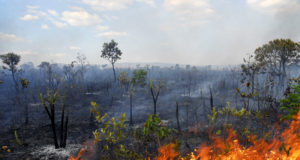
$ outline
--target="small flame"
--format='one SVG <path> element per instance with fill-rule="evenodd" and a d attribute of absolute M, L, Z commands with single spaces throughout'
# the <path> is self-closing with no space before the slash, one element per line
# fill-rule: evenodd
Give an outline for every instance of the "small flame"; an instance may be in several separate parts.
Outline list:
<path fill-rule="evenodd" d="M 300 112 L 294 117 L 295 119 L 290 123 L 290 127 L 284 130 L 278 137 L 274 137 L 272 141 L 267 141 L 263 139 L 256 140 L 256 136 L 249 136 L 249 141 L 253 144 L 249 147 L 246 147 L 240 144 L 233 130 L 229 130 L 227 139 L 225 140 L 219 137 L 213 136 L 213 142 L 210 146 L 203 144 L 200 147 L 190 154 L 190 160 L 241 160 L 300 160 Z M 172 144 L 159 148 L 160 155 L 157 158 L 157 160 L 171 160 L 175 159 L 180 154 L 174 150 L 173 144 Z"/>
<path fill-rule="evenodd" d="M 157 158 L 157 160 L 172 160 L 176 158 L 179 154 L 179 152 L 175 151 L 176 144 L 171 143 L 171 144 L 166 145 L 161 147 L 158 149 L 159 155 Z"/>
<path fill-rule="evenodd" d="M 83 146 L 80 150 L 77 156 L 76 157 L 74 156 L 69 157 L 68 160 L 84 160 L 86 159 L 82 157 L 86 156 L 91 157 L 93 154 L 94 156 L 96 145 L 95 146 L 96 142 L 95 141 L 87 140 L 88 141 L 84 142 Z"/>

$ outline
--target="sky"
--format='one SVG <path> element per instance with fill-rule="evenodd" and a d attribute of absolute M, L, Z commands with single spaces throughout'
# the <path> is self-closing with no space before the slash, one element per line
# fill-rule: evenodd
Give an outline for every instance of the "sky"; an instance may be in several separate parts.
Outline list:
<path fill-rule="evenodd" d="M 161 63 L 203 65 L 232 65 L 242 63 L 247 54 L 251 54 L 258 47 L 276 38 L 288 38 L 300 43 L 300 0 L 47 0 L 0 0 L 0 54 L 11 52 L 21 55 L 21 63 L 26 63 L 30 61 L 37 65 L 44 61 L 59 63 L 70 63 L 76 59 L 77 53 L 84 54 L 90 64 L 103 64 L 108 62 L 100 57 L 103 43 L 114 39 L 123 53 L 120 63 Z"/>

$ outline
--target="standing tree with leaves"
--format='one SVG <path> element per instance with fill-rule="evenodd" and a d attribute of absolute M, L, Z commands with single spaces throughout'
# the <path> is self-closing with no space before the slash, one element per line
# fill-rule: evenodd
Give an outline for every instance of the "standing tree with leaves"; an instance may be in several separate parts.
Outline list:
<path fill-rule="evenodd" d="M 255 50 L 255 60 L 260 64 L 258 65 L 264 66 L 267 70 L 273 77 L 277 76 L 279 78 L 279 82 L 282 86 L 283 85 L 286 78 L 286 67 L 291 64 L 296 62 L 299 61 L 300 55 L 299 56 L 300 50 L 300 44 L 293 41 L 289 39 L 275 39 L 264 45 L 260 47 Z"/>
<path fill-rule="evenodd" d="M 136 89 L 136 87 L 141 86 L 141 87 L 145 86 L 146 82 L 145 82 L 147 74 L 147 71 L 146 71 L 142 69 L 137 69 L 139 70 L 134 70 L 132 79 L 129 77 L 127 72 L 122 72 L 119 77 L 119 81 L 122 86 L 124 86 L 125 90 L 125 91 L 129 91 L 130 105 L 130 125 L 133 125 L 132 110 L 133 112 L 133 99 L 134 93 Z"/>
<path fill-rule="evenodd" d="M 253 55 L 249 55 L 248 59 L 242 59 L 244 60 L 244 64 L 241 65 L 242 73 L 241 73 L 243 77 L 241 81 L 243 83 L 250 83 L 251 85 L 251 92 L 254 93 L 254 82 L 256 77 L 259 73 L 259 72 L 262 68 L 261 64 L 260 64 L 253 60 Z"/>
<path fill-rule="evenodd" d="M 101 52 L 101 57 L 107 59 L 112 65 L 112 66 L 114 77 L 115 83 L 117 79 L 116 80 L 115 65 L 115 64 L 117 60 L 121 59 L 122 52 L 121 51 L 118 47 L 118 43 L 113 40 L 110 41 L 112 42 L 106 43 L 103 44 L 103 48 Z"/>
<path fill-rule="evenodd" d="M 147 71 L 146 71 L 142 69 L 138 69 L 133 72 L 133 77 L 131 78 L 130 89 L 129 87 L 130 101 L 130 122 L 131 126 L 133 123 L 132 116 L 133 100 L 134 92 L 136 88 L 136 87 L 141 86 L 139 87 L 144 87 L 146 83 L 145 80 L 146 82 Z"/>
<path fill-rule="evenodd" d="M 131 84 L 131 79 L 128 74 L 127 72 L 121 72 L 118 79 L 119 79 L 120 87 L 124 89 L 125 93 L 126 92 L 129 90 L 130 82 Z"/>
<path fill-rule="evenodd" d="M 13 80 L 13 81 L 15 85 L 16 92 L 18 92 L 19 87 L 17 78 L 16 77 L 16 72 L 18 71 L 17 66 L 20 61 L 21 57 L 21 56 L 11 52 L 12 53 L 3 54 L 5 55 L 0 55 L 0 58 L 2 61 L 6 66 L 3 66 L 3 68 L 9 70 L 11 73 Z"/>

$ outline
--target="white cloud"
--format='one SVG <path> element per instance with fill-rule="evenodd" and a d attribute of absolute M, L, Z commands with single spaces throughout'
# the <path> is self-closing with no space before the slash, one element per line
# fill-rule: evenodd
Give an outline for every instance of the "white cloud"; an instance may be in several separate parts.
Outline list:
<path fill-rule="evenodd" d="M 96 25 L 96 31 L 101 31 L 99 32 L 104 31 L 105 31 L 109 29 L 109 27 L 107 26 L 98 25 L 97 27 Z"/>
<path fill-rule="evenodd" d="M 273 14 L 281 13 L 279 14 L 286 13 L 295 13 L 299 12 L 300 8 L 300 1 L 298 0 L 246 0 L 248 5 L 257 10 L 263 13 L 274 15 Z"/>
<path fill-rule="evenodd" d="M 30 13 L 21 18 L 23 20 L 28 20 L 39 19 L 40 17 L 44 17 L 45 19 L 50 21 L 52 23 L 57 27 L 59 28 L 63 28 L 67 27 L 67 24 L 63 22 L 60 22 L 60 20 L 58 20 L 58 13 L 54 10 L 48 10 L 48 13 L 46 13 L 37 9 L 39 9 L 39 6 L 27 6 L 28 10 L 28 13 Z M 42 25 L 41 28 L 43 29 L 47 29 L 50 27 L 47 25 Z M 48 14 L 54 15 L 56 17 L 52 17 Z"/>
<path fill-rule="evenodd" d="M 135 2 L 140 2 L 145 3 L 153 7 L 155 7 L 155 3 L 154 0 L 81 0 L 84 4 L 88 5 L 95 10 L 100 11 L 113 10 L 117 10 L 126 9 L 132 4 Z"/>
<path fill-rule="evenodd" d="M 174 14 L 179 20 L 183 21 L 187 24 L 201 24 L 206 21 L 207 21 L 207 18 L 215 14 L 215 12 L 212 8 L 208 0 L 164 0 L 164 8 L 168 11 Z"/>
<path fill-rule="evenodd" d="M 38 9 L 39 7 L 40 6 L 27 5 L 27 7 L 26 5 L 27 9 L 32 10 Z"/>
<path fill-rule="evenodd" d="M 64 11 L 62 14 L 62 15 L 61 19 L 66 22 L 72 26 L 88 26 L 100 23 L 101 21 L 101 19 L 95 14 L 91 14 L 87 12 L 83 9 L 79 8 L 76 8 L 76 11 Z"/>
<path fill-rule="evenodd" d="M 42 27 L 40 28 L 45 29 L 49 29 L 48 25 L 44 24 L 40 26 Z"/>
<path fill-rule="evenodd" d="M 154 0 L 135 0 L 138 2 L 143 2 L 153 7 L 155 7 L 156 6 Z"/>
<path fill-rule="evenodd" d="M 66 25 L 68 24 L 57 21 L 52 21 L 52 22 L 55 26 L 59 28 L 64 28 L 68 26 Z"/>
<path fill-rule="evenodd" d="M 62 29 L 63 28 L 67 27 L 67 24 L 62 22 L 60 22 L 51 18 L 49 18 L 50 22 L 52 23 L 57 27 Z"/>
<path fill-rule="evenodd" d="M 23 51 L 19 51 L 18 54 L 20 54 L 22 56 L 29 56 L 38 55 L 38 53 L 31 50 L 25 50 Z"/>
<path fill-rule="evenodd" d="M 27 11 L 30 15 L 37 16 L 40 18 L 40 17 L 47 16 L 47 13 L 44 12 L 39 10 L 40 7 L 38 6 L 27 6 Z"/>
<path fill-rule="evenodd" d="M 111 15 L 104 14 L 103 16 L 105 20 L 110 21 L 114 21 L 119 19 L 119 17 Z"/>
<path fill-rule="evenodd" d="M 56 57 L 64 57 L 68 55 L 65 53 L 54 53 L 53 56 Z"/>
<path fill-rule="evenodd" d="M 18 41 L 22 39 L 18 37 L 14 34 L 8 34 L 0 32 L 0 40 L 11 41 Z"/>
<path fill-rule="evenodd" d="M 36 20 L 40 18 L 39 17 L 34 15 L 28 14 L 24 15 L 23 17 L 19 18 L 24 21 Z"/>
<path fill-rule="evenodd" d="M 58 16 L 58 13 L 54 10 L 48 10 L 48 13 L 54 16 Z"/>
<path fill-rule="evenodd" d="M 113 31 L 109 31 L 107 32 L 103 32 L 98 34 L 97 36 L 102 37 L 111 37 L 126 36 L 127 34 L 127 32 L 119 32 Z"/>
<path fill-rule="evenodd" d="M 69 49 L 73 51 L 77 51 L 81 50 L 81 48 L 76 46 L 70 46 Z"/>
<path fill-rule="evenodd" d="M 119 10 L 128 8 L 129 5 L 133 3 L 134 0 L 82 0 L 83 3 L 88 5 L 92 7 L 95 10 L 101 11 L 108 10 Z"/>

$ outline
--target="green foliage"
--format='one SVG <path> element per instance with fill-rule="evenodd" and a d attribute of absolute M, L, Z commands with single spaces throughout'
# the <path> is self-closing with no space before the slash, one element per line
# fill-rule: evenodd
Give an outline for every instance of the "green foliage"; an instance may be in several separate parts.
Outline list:
<path fill-rule="evenodd" d="M 280 79 L 279 81 L 282 85 L 284 81 L 286 76 L 286 66 L 298 62 L 300 57 L 299 52 L 300 54 L 300 43 L 295 42 L 290 39 L 275 39 L 271 41 L 256 49 L 254 53 L 256 62 L 261 66 L 268 72 L 272 74 L 273 75 L 277 75 Z"/>
<path fill-rule="evenodd" d="M 263 112 L 262 114 L 259 110 L 255 111 L 253 113 L 255 116 L 256 117 L 259 119 L 262 119 L 264 116 Z"/>
<path fill-rule="evenodd" d="M 6 53 L 8 54 L 0 55 L 0 58 L 4 64 L 5 64 L 9 67 L 8 69 L 13 72 L 16 72 L 17 71 L 16 67 L 20 61 L 21 58 L 22 57 L 14 53 Z M 5 67 L 4 67 L 5 69 L 7 68 Z"/>
<path fill-rule="evenodd" d="M 148 157 L 154 157 L 156 156 L 156 152 L 158 148 L 165 144 L 169 144 L 170 142 L 170 137 L 173 140 L 170 135 L 177 132 L 177 130 L 168 128 L 166 124 L 163 123 L 163 122 L 158 115 L 154 114 L 150 115 L 144 124 L 143 128 L 137 128 L 133 130 L 133 135 L 137 141 L 137 146 L 140 146 L 139 151 L 140 152 Z M 174 140 L 176 141 L 174 142 L 179 143 L 178 140 Z"/>
<path fill-rule="evenodd" d="M 106 43 L 103 44 L 103 48 L 101 52 L 101 57 L 106 59 L 110 61 L 110 63 L 114 64 L 117 60 L 121 59 L 121 57 L 120 57 L 122 54 L 121 50 L 117 47 L 118 45 L 118 43 L 113 40 L 110 41 L 112 42 Z"/>
<path fill-rule="evenodd" d="M 22 86 L 23 90 L 24 89 L 28 87 L 30 83 L 28 79 L 26 79 L 20 78 L 20 82 Z"/>
<path fill-rule="evenodd" d="M 281 120 L 289 119 L 293 119 L 293 116 L 297 114 L 299 110 L 300 104 L 300 85 L 298 84 L 294 84 L 293 87 L 293 92 L 288 94 L 287 97 L 281 100 L 280 99 L 281 106 L 281 110 L 287 111 L 287 115 L 286 115 L 282 117 L 281 116 Z"/>
<path fill-rule="evenodd" d="M 48 90 L 47 93 L 47 95 L 43 95 L 41 92 L 40 95 L 41 103 L 42 103 L 44 107 L 49 107 L 47 106 L 52 107 L 49 105 L 51 105 L 55 104 L 57 97 L 58 93 L 57 92 L 53 92 Z"/>
<path fill-rule="evenodd" d="M 123 131 L 126 127 L 125 124 L 126 120 L 127 122 L 125 113 L 122 114 L 119 118 L 115 118 L 115 117 L 110 118 L 106 112 L 103 116 L 98 109 L 98 104 L 95 102 L 91 102 L 92 108 L 90 109 L 91 113 L 95 113 L 95 117 L 98 123 L 103 125 L 102 126 L 99 130 L 95 130 L 93 133 L 95 142 L 102 142 L 101 157 L 101 159 L 146 159 L 143 156 L 129 149 L 125 146 L 123 141 L 124 141 L 126 137 Z"/>
<path fill-rule="evenodd" d="M 58 98 L 58 92 L 48 90 L 46 95 L 40 94 L 41 103 L 42 103 L 51 123 L 52 133 L 53 131 L 53 137 L 55 148 L 60 148 L 60 147 L 64 148 L 66 147 L 67 132 L 68 122 L 69 112 L 67 112 L 67 115 L 65 119 L 64 117 L 65 109 L 65 105 L 63 101 L 62 106 L 61 119 L 60 124 L 61 122 L 60 134 L 61 139 L 60 143 L 60 146 L 58 145 L 58 141 L 57 136 L 55 115 L 56 111 L 56 102 Z"/>
<path fill-rule="evenodd" d="M 101 52 L 101 57 L 108 60 L 112 65 L 113 72 L 114 78 L 115 83 L 117 80 L 117 79 L 115 71 L 114 64 L 115 64 L 117 60 L 121 59 L 122 52 L 121 51 L 118 47 L 118 43 L 117 43 L 113 40 L 110 41 L 112 42 L 106 43 L 103 44 L 103 48 Z"/>
<path fill-rule="evenodd" d="M 285 155 L 289 156 L 289 154 L 292 148 L 290 146 L 288 149 L 286 148 L 284 143 L 282 143 L 279 149 L 281 152 L 282 150 L 287 154 Z"/>
<path fill-rule="evenodd" d="M 227 107 L 225 107 L 218 111 L 220 113 L 218 114 L 225 115 L 231 115 L 236 117 L 240 117 L 247 116 L 251 114 L 251 112 L 246 110 L 247 109 L 243 108 L 240 110 L 239 110 L 235 108 L 231 108 L 230 106 L 230 102 L 227 102 Z"/>
<path fill-rule="evenodd" d="M 214 125 L 215 123 L 216 117 L 217 119 L 218 112 L 215 107 L 213 107 L 211 115 L 209 113 L 208 117 L 211 124 Z"/>
<path fill-rule="evenodd" d="M 217 110 L 214 106 L 211 113 L 211 114 L 208 115 L 209 120 L 212 125 L 214 125 L 216 120 L 218 116 L 218 115 L 223 116 L 223 115 L 236 117 L 240 118 L 251 115 L 251 112 L 246 110 L 245 108 L 239 109 L 241 110 L 234 108 L 230 107 L 230 102 L 227 102 L 227 107 L 221 108 L 223 109 Z"/>
<path fill-rule="evenodd" d="M 166 82 L 162 80 L 149 80 L 149 88 L 152 89 L 152 90 L 158 92 L 156 93 L 161 92 L 159 91 L 163 89 L 167 89 L 166 86 Z"/>
<path fill-rule="evenodd" d="M 221 130 L 217 130 L 216 133 L 216 135 L 221 135 L 222 131 L 221 133 Z"/>
<path fill-rule="evenodd" d="M 259 94 L 250 92 L 248 93 L 243 92 L 238 88 L 236 88 L 236 90 L 240 95 L 242 98 L 250 98 L 254 96 L 257 96 Z M 248 82 L 245 84 L 248 89 L 249 89 L 251 83 L 249 82 Z"/>
<path fill-rule="evenodd" d="M 154 135 L 159 139 L 161 139 L 169 136 L 171 131 L 165 126 L 163 126 L 160 117 L 158 115 L 154 114 L 155 115 L 150 115 L 147 120 L 144 124 L 143 133 L 144 137 L 150 138 L 150 137 Z"/>
<path fill-rule="evenodd" d="M 23 145 L 20 139 L 19 138 L 19 137 L 16 129 L 14 132 L 14 136 L 15 138 L 16 139 L 12 140 L 12 142 L 21 146 Z"/>
<path fill-rule="evenodd" d="M 132 79 L 131 81 L 134 86 L 145 86 L 146 83 L 146 79 L 147 71 L 146 71 L 143 69 L 137 69 L 139 70 L 134 70 Z"/>
<path fill-rule="evenodd" d="M 263 46 L 256 49 L 255 52 L 255 59 L 260 62 L 264 62 L 269 63 L 272 59 L 272 57 L 280 57 L 279 61 L 284 60 L 285 62 L 289 62 L 293 59 L 298 57 L 297 53 L 299 52 L 299 44 L 289 39 L 276 39 L 271 41 L 267 44 L 264 44 Z M 275 59 L 278 60 L 278 59 L 279 58 Z"/>
<path fill-rule="evenodd" d="M 120 84 L 123 86 L 129 86 L 130 82 L 131 82 L 131 78 L 129 76 L 127 72 L 121 72 L 118 79 L 119 79 Z"/>
<path fill-rule="evenodd" d="M 91 104 L 93 108 L 91 108 L 91 113 L 96 113 L 95 119 L 96 117 L 97 122 L 103 124 L 103 126 L 100 130 L 100 131 L 97 130 L 93 132 L 95 139 L 95 141 L 99 141 L 103 140 L 107 143 L 111 144 L 115 144 L 118 142 L 119 142 L 125 138 L 125 136 L 123 133 L 122 129 L 126 128 L 125 127 L 126 118 L 126 114 L 124 113 L 122 114 L 120 118 L 117 118 L 113 117 L 110 119 L 107 113 L 103 115 L 98 111 L 97 110 L 97 106 L 98 106 L 96 102 L 91 102 Z"/>

